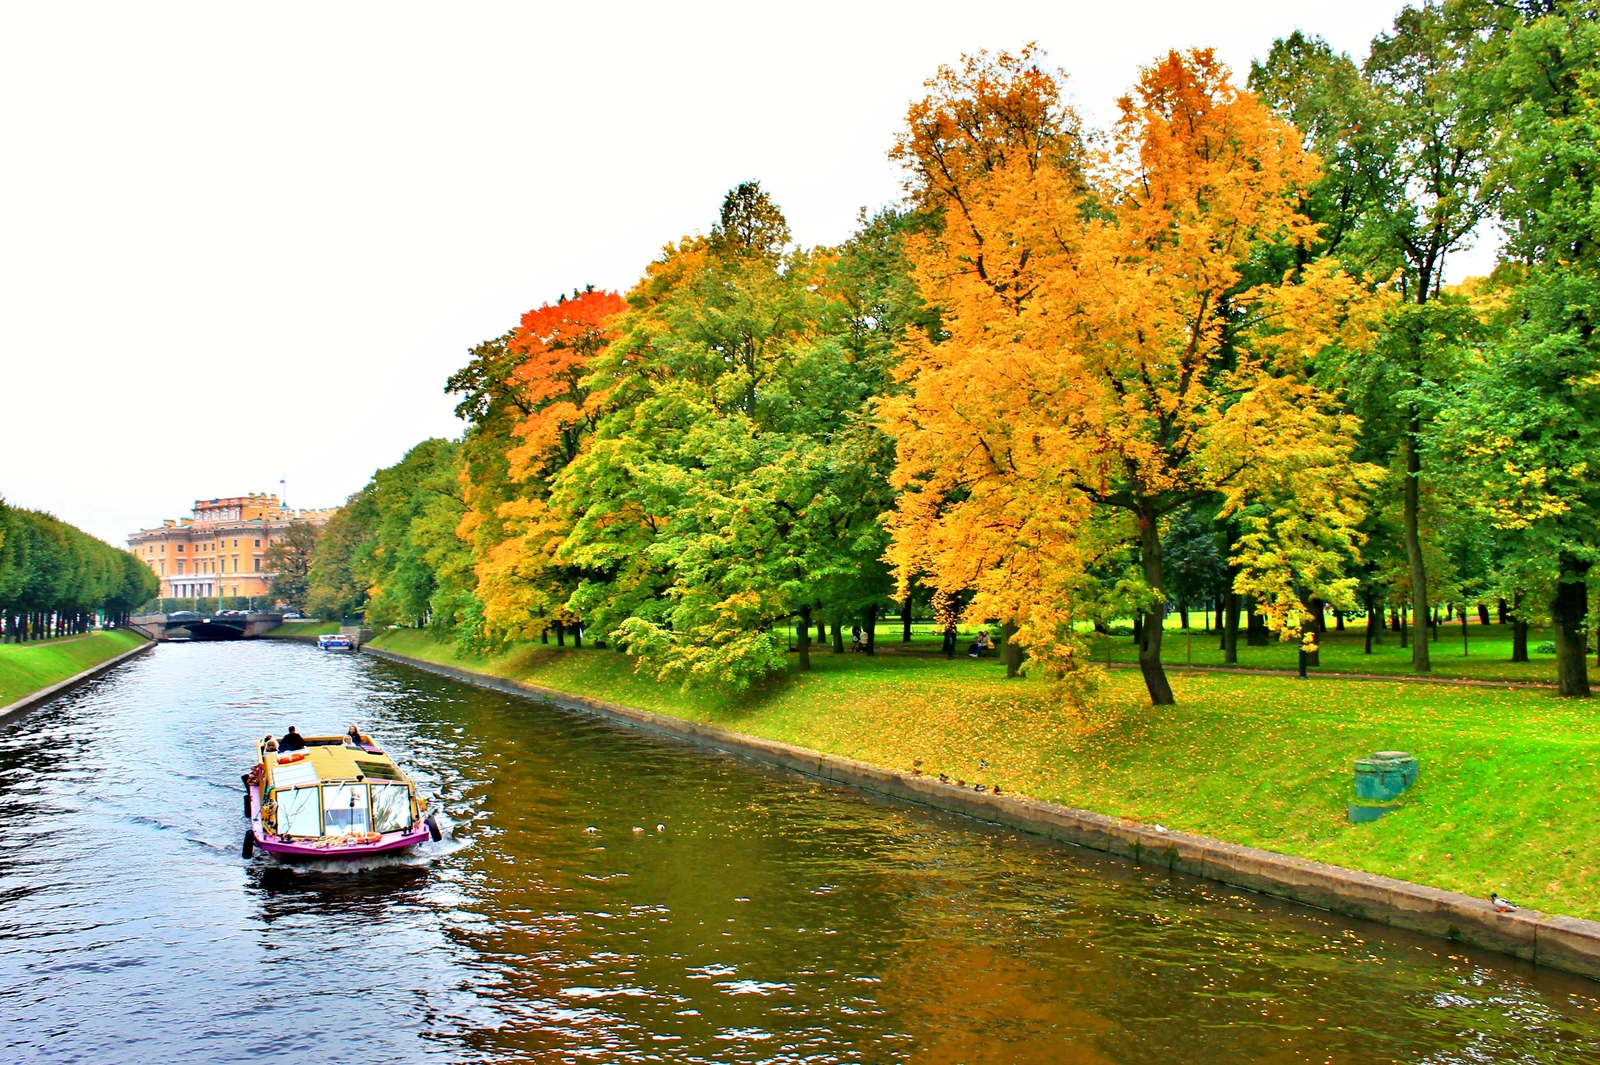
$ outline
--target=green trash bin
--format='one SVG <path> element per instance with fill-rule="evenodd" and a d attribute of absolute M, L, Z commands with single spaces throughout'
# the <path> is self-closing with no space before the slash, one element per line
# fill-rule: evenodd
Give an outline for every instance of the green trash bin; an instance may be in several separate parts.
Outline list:
<path fill-rule="evenodd" d="M 1403 751 L 1378 751 L 1372 757 L 1376 760 L 1389 761 L 1398 764 L 1404 779 L 1403 787 L 1408 788 L 1414 784 L 1418 773 L 1418 760 L 1407 752 Z"/>
<path fill-rule="evenodd" d="M 1357 798 L 1371 802 L 1388 803 L 1399 797 L 1406 787 L 1404 772 L 1399 762 L 1388 759 L 1369 758 L 1355 760 L 1355 787 Z"/>

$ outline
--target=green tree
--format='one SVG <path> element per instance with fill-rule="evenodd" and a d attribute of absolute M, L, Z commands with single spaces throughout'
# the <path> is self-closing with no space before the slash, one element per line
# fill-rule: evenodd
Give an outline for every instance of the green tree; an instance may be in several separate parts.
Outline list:
<path fill-rule="evenodd" d="M 1591 4 L 1557 4 L 1505 36 L 1486 95 L 1505 108 L 1494 179 L 1501 194 L 1501 223 L 1508 235 L 1504 265 L 1495 276 L 1505 300 L 1502 339 L 1485 347 L 1484 358 L 1450 397 L 1438 446 L 1441 453 L 1459 457 L 1484 486 L 1482 505 L 1499 528 L 1513 534 L 1516 551 L 1510 565 L 1526 585 L 1550 588 L 1549 613 L 1556 632 L 1558 686 L 1562 696 L 1586 697 L 1590 694 L 1585 656 L 1589 572 L 1600 551 L 1600 491 L 1592 472 L 1600 466 L 1600 33 Z"/>
<path fill-rule="evenodd" d="M 1253 66 L 1251 84 L 1279 113 L 1296 121 L 1326 165 L 1325 175 L 1305 203 L 1326 247 L 1348 266 L 1380 279 L 1391 277 L 1405 301 L 1397 305 L 1375 356 L 1325 358 L 1320 379 L 1342 388 L 1362 422 L 1362 456 L 1392 466 L 1413 617 L 1413 664 L 1417 672 L 1430 671 L 1428 628 L 1430 604 L 1423 508 L 1423 455 L 1433 423 L 1436 393 L 1451 384 L 1460 368 L 1461 331 L 1474 326 L 1462 300 L 1439 306 L 1447 257 L 1467 247 L 1494 210 L 1494 186 L 1486 182 L 1496 127 L 1478 83 L 1484 75 L 1482 39 L 1495 22 L 1491 4 L 1431 2 L 1403 9 L 1389 32 L 1377 36 L 1359 76 L 1349 57 L 1334 55 L 1324 42 L 1297 35 L 1276 42 L 1265 62 Z"/>
<path fill-rule="evenodd" d="M 869 419 L 871 400 L 886 387 L 891 349 L 879 332 L 902 328 L 881 317 L 886 299 L 867 257 L 892 254 L 892 220 L 845 251 L 790 251 L 783 215 L 756 183 L 731 190 L 710 236 L 670 246 L 631 295 L 618 337 L 595 361 L 591 380 L 605 383 L 605 412 L 586 451 L 555 478 L 550 505 L 569 516 L 570 528 L 555 558 L 582 576 L 569 604 L 576 613 L 641 657 L 662 677 L 740 687 L 785 668 L 789 618 L 797 614 L 807 631 L 819 606 L 839 612 L 886 601 L 890 585 L 881 558 L 886 541 L 878 515 L 886 504 L 891 450 Z"/>
<path fill-rule="evenodd" d="M 264 567 L 275 574 L 270 589 L 273 596 L 295 610 L 305 610 L 309 591 L 311 566 L 319 536 L 318 528 L 306 522 L 295 522 L 286 528 L 264 554 Z"/>

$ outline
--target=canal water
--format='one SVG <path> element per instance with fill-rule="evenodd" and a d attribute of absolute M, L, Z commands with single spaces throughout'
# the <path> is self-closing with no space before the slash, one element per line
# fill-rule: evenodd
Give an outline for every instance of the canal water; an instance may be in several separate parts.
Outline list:
<path fill-rule="evenodd" d="M 939 1063 L 1600 1062 L 1600 984 L 1009 833 L 971 820 L 877 800 L 364 657 L 327 655 L 300 644 L 251 642 L 169 644 L 0 730 L 0 1062 L 935 1062 Z M 269 731 L 341 732 L 352 722 L 377 735 L 448 813 L 449 836 L 409 861 L 344 872 L 243 860 L 240 780 L 253 740 Z"/>

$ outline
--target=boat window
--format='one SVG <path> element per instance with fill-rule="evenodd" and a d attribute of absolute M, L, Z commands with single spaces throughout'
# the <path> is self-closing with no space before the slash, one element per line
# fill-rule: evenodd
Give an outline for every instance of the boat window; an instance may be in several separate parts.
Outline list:
<path fill-rule="evenodd" d="M 342 784 L 338 785 L 324 785 L 323 790 L 323 801 L 325 830 L 328 835 L 368 831 L 367 787 L 360 784 Z"/>
<path fill-rule="evenodd" d="M 401 775 L 395 766 L 364 760 L 357 758 L 355 762 L 356 767 L 366 776 L 371 779 L 398 781 L 402 779 Z"/>
<path fill-rule="evenodd" d="M 277 826 L 279 835 L 290 835 L 316 837 L 322 835 L 320 811 L 318 800 L 320 789 L 315 786 L 275 791 L 275 796 L 278 806 Z"/>
<path fill-rule="evenodd" d="M 410 830 L 412 823 L 412 815 L 409 788 L 402 784 L 372 784 L 371 789 L 372 817 L 372 830 L 379 833 Z"/>

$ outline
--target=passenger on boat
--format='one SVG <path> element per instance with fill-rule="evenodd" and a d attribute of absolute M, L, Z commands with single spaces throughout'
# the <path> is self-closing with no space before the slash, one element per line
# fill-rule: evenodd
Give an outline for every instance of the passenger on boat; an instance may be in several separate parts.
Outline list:
<path fill-rule="evenodd" d="M 306 743 L 303 737 L 299 734 L 294 726 L 290 726 L 287 733 L 279 742 L 279 749 L 285 752 L 300 750 L 306 747 Z"/>
<path fill-rule="evenodd" d="M 363 742 L 358 729 L 354 724 L 349 729 L 346 738 L 349 743 L 357 747 L 361 747 Z"/>
<path fill-rule="evenodd" d="M 275 738 L 269 734 L 264 741 L 264 750 L 268 752 L 276 752 L 278 749 L 278 744 Z"/>

